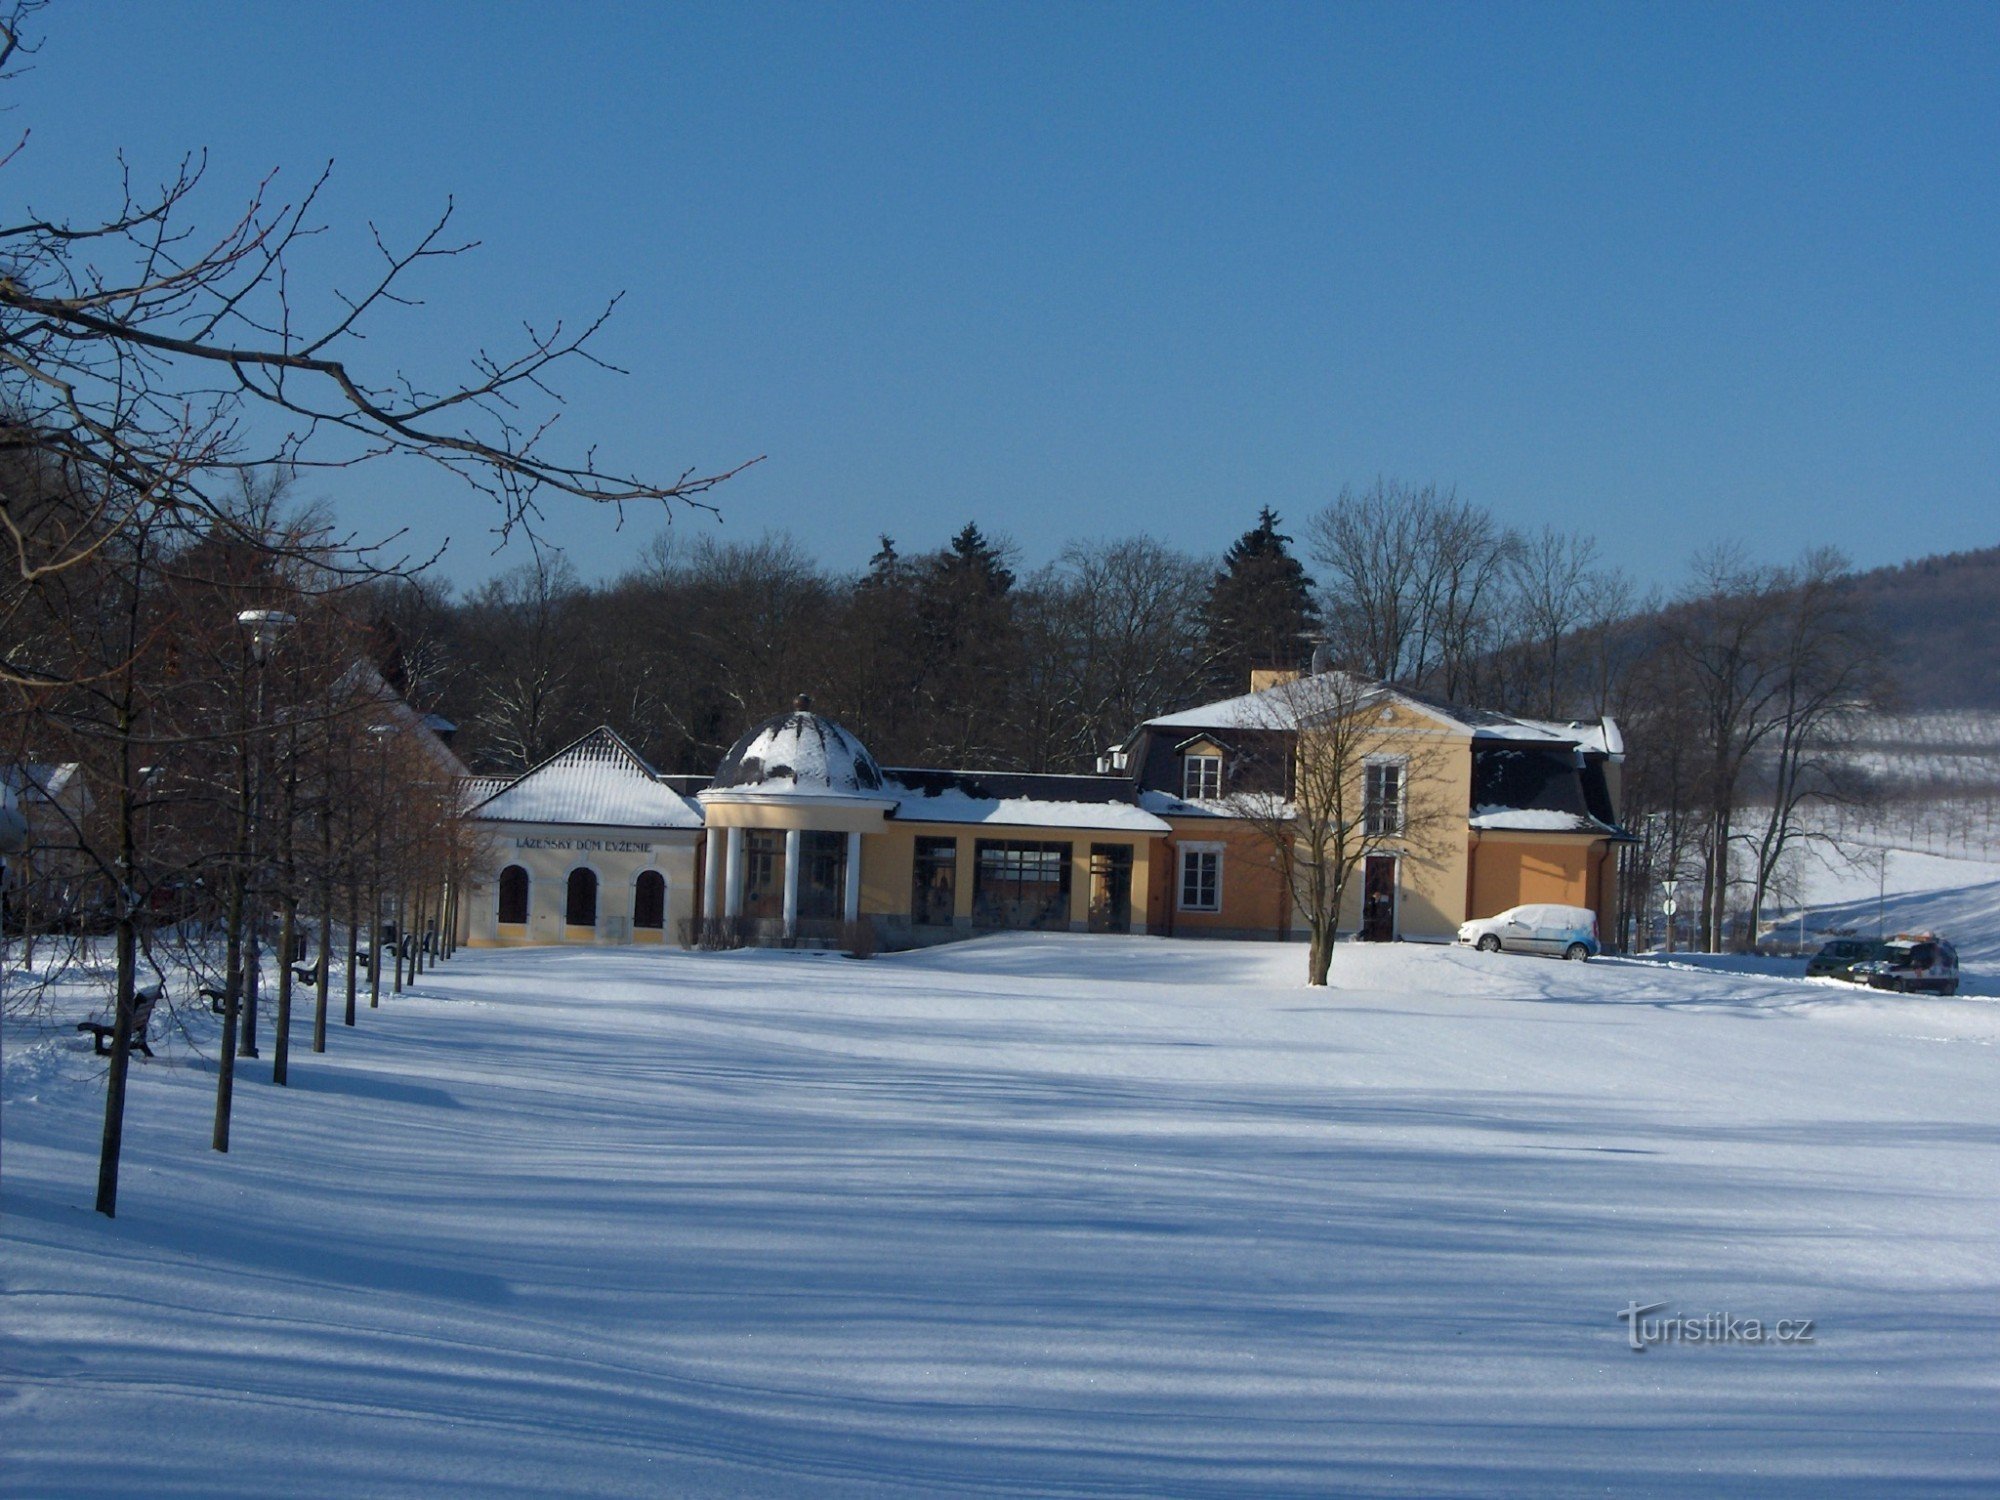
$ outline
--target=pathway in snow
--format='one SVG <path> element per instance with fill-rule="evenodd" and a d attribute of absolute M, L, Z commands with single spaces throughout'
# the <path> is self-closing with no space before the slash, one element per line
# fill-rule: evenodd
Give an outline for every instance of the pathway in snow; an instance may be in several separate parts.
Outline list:
<path fill-rule="evenodd" d="M 295 1052 L 292 1090 L 242 1083 L 234 1155 L 206 1150 L 211 1074 L 183 1043 L 136 1069 L 120 1218 L 89 1212 L 99 1083 L 73 1038 L 9 1031 L 0 1220 L 0 1488 L 51 1495 L 525 1495 L 1162 1494 L 1968 1493 L 2000 1486 L 2000 1007 L 1984 1000 L 1902 1000 L 1737 973 L 1399 948 L 1343 950 L 1329 992 L 1299 987 L 1299 948 L 1023 936 L 882 959 L 569 950 L 466 954 L 317 1057 Z M 1636 1300 L 1680 1313 L 1817 1319 L 1811 1346 L 1626 1348 L 1617 1310 Z"/>

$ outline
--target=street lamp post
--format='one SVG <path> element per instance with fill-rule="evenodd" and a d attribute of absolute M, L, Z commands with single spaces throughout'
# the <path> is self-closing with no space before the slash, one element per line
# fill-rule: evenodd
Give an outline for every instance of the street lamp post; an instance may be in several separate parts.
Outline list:
<path fill-rule="evenodd" d="M 377 796 L 371 820 L 373 855 L 370 874 L 369 923 L 370 1008 L 378 1008 L 380 995 L 381 925 L 382 822 L 386 800 L 387 737 L 394 733 L 393 726 L 386 724 L 370 725 L 368 731 L 374 742 L 377 776 Z"/>
<path fill-rule="evenodd" d="M 22 854 L 27 845 L 28 831 L 25 816 L 17 807 L 11 786 L 0 780 L 0 1012 L 4 1012 L 7 952 L 4 914 L 11 859 Z"/>
<path fill-rule="evenodd" d="M 270 652 L 281 634 L 295 622 L 293 616 L 277 610 L 244 610 L 237 614 L 237 624 L 247 632 L 256 673 L 250 757 L 247 874 L 251 894 L 245 946 L 241 1056 L 258 1057 L 256 1023 L 261 971 L 260 937 L 262 896 L 258 877 L 261 800 L 261 761 L 257 749 L 257 735 L 261 731 L 265 709 L 265 665 Z"/>

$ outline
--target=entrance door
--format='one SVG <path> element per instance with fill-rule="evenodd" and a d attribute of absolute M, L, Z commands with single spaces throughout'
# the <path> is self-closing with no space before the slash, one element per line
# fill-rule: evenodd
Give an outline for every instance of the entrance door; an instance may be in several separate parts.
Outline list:
<path fill-rule="evenodd" d="M 1128 933 L 1131 929 L 1131 887 L 1133 864 L 1133 851 L 1130 845 L 1094 844 L 1091 849 L 1090 864 L 1091 887 L 1088 914 L 1088 929 L 1093 932 Z"/>
<path fill-rule="evenodd" d="M 1362 917 L 1360 931 L 1360 940 L 1374 942 L 1394 941 L 1396 918 L 1396 882 L 1397 860 L 1394 855 L 1368 855 L 1365 860 Z"/>

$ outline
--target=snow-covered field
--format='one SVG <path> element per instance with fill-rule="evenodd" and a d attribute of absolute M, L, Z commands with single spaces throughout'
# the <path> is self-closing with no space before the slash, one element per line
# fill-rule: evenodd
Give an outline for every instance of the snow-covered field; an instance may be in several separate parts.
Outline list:
<path fill-rule="evenodd" d="M 28 1496 L 736 1495 L 1963 1494 L 2000 1490 L 2000 1007 L 1992 999 L 1895 999 L 1782 977 L 1633 962 L 1578 964 L 1409 946 L 1343 949 L 1328 992 L 1303 989 L 1300 948 L 1025 935 L 879 959 L 611 950 L 466 954 L 295 1068 L 289 1091 L 247 1063 L 231 1157 L 206 1149 L 213 1074 L 183 1041 L 135 1067 L 120 1217 L 90 1212 L 101 1084 L 74 1036 L 9 1030 L 0 1199 L 0 1489 Z M 1619 1310 L 1636 1301 L 1668 1315 L 1814 1320 L 1812 1342 L 1628 1348 Z"/>

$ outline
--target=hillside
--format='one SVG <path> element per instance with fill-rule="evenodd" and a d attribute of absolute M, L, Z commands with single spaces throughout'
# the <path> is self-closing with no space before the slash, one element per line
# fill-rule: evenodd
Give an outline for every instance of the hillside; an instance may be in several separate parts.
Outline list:
<path fill-rule="evenodd" d="M 1876 614 L 1899 662 L 1902 708 L 1909 710 L 1965 708 L 2000 709 L 2000 593 L 2000 546 L 1930 557 L 1854 575 L 1851 586 Z"/>

